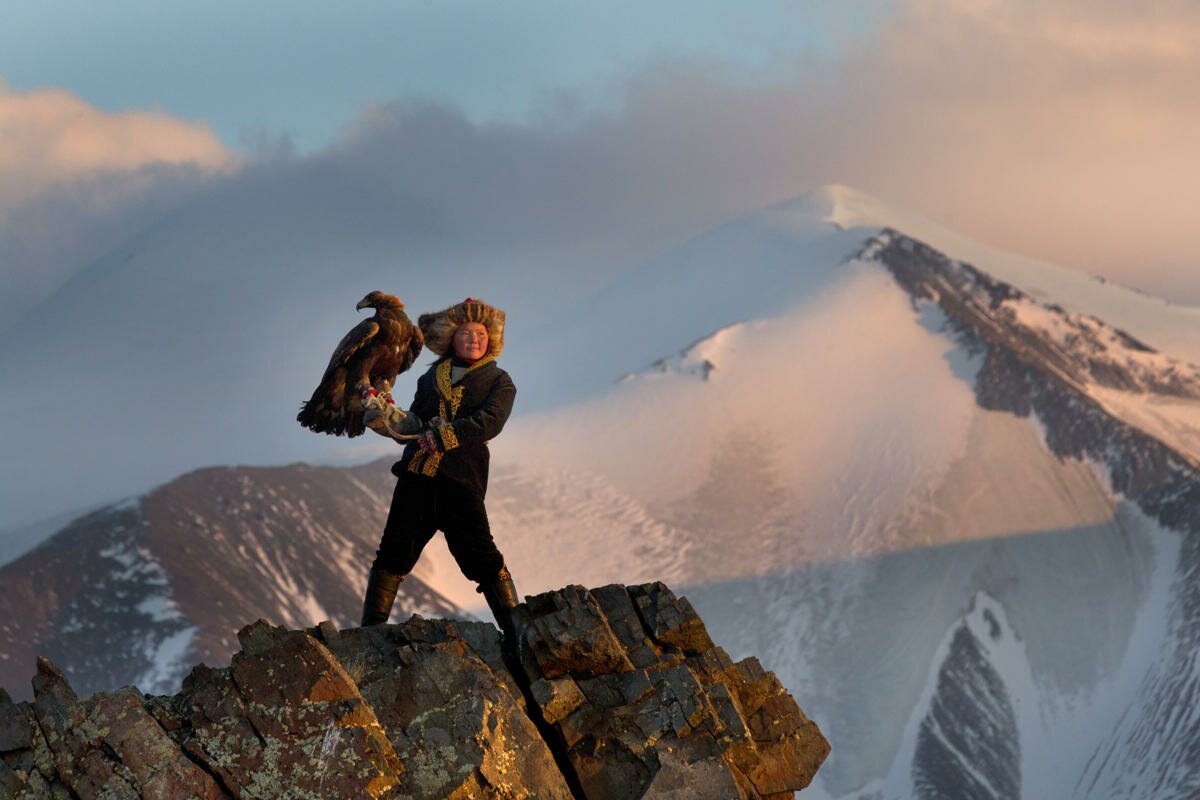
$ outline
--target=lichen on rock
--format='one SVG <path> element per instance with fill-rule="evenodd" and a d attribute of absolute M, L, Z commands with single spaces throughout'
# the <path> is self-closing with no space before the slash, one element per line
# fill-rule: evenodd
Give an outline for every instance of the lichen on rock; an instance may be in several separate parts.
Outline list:
<path fill-rule="evenodd" d="M 129 687 L 79 700 L 65 676 L 47 660 L 39 660 L 32 702 L 16 703 L 0 689 L 0 797 L 39 798 L 395 798 L 494 798 L 507 800 L 593 798 L 783 798 L 809 783 L 830 747 L 775 678 L 752 658 L 735 663 L 711 639 L 689 603 L 660 583 L 639 586 L 570 587 L 532 597 L 518 609 L 522 631 L 518 658 L 507 657 L 491 624 L 411 617 L 406 623 L 340 631 L 327 622 L 309 630 L 286 630 L 260 620 L 239 632 L 240 649 L 227 668 L 196 666 L 174 696 L 149 696 Z"/>

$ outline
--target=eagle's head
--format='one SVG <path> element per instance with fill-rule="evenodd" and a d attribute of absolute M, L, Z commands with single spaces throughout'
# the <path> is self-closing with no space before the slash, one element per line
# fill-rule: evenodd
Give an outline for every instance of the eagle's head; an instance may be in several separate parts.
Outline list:
<path fill-rule="evenodd" d="M 356 306 L 357 311 L 369 307 L 378 309 L 387 308 L 392 308 L 403 309 L 403 304 L 398 297 L 379 291 L 372 291 L 365 296 Z"/>

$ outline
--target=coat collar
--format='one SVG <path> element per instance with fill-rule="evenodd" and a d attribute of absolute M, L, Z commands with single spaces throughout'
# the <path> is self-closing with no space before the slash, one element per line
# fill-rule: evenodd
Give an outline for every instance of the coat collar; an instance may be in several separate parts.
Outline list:
<path fill-rule="evenodd" d="M 461 384 L 471 375 L 496 361 L 493 356 L 486 356 L 473 363 L 457 381 L 452 381 L 452 357 L 447 357 L 436 363 L 434 369 L 435 385 L 442 398 L 451 403 L 452 414 L 456 414 L 458 405 L 461 400 L 464 388 Z"/>
<path fill-rule="evenodd" d="M 457 381 L 453 381 L 454 385 L 460 383 L 469 375 L 477 370 L 495 362 L 496 359 L 494 355 L 485 355 L 473 363 L 466 367 L 466 371 L 459 377 Z M 445 369 L 448 375 L 452 374 L 455 359 L 452 355 L 443 360 L 447 365 Z M 443 365 L 439 362 L 438 366 L 441 370 Z"/>

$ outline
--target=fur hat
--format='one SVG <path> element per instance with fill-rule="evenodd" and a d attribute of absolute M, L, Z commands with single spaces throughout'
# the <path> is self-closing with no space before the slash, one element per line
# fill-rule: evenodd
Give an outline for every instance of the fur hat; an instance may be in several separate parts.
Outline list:
<path fill-rule="evenodd" d="M 467 322 L 473 322 L 481 324 L 487 329 L 489 343 L 487 355 L 497 357 L 502 353 L 505 318 L 505 312 L 478 299 L 468 298 L 462 302 L 441 311 L 419 315 L 418 324 L 424 337 L 426 347 L 439 356 L 443 356 L 453 351 L 453 336 L 458 327 Z"/>

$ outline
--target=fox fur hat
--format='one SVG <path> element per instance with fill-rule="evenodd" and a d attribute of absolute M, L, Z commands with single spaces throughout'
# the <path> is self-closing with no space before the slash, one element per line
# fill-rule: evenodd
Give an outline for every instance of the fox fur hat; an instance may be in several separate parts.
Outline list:
<path fill-rule="evenodd" d="M 441 311 L 419 315 L 418 325 L 424 337 L 426 348 L 439 356 L 443 356 L 453 351 L 453 336 L 458 327 L 467 322 L 481 323 L 486 329 L 488 334 L 488 356 L 497 357 L 502 353 L 505 321 L 505 312 L 478 299 L 468 298 L 462 302 Z"/>

